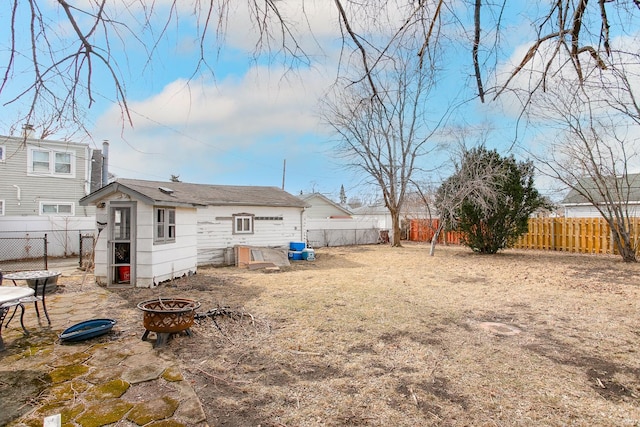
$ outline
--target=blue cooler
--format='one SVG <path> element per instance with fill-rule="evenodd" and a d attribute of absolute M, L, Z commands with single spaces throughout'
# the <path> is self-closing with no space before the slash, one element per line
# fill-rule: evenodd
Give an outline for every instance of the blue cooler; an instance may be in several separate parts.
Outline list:
<path fill-rule="evenodd" d="M 288 258 L 291 260 L 303 260 L 303 252 L 301 251 L 288 251 Z"/>
<path fill-rule="evenodd" d="M 306 245 L 306 243 L 304 242 L 290 242 L 290 248 L 288 248 L 292 251 L 301 251 L 305 249 Z"/>

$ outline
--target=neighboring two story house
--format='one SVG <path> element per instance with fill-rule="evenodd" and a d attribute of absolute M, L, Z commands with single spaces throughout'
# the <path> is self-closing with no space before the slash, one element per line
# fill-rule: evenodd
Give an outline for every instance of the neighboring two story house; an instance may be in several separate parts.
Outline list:
<path fill-rule="evenodd" d="M 95 208 L 90 206 L 82 206 L 77 202 L 90 192 L 91 170 L 93 151 L 88 144 L 65 141 L 44 140 L 30 137 L 0 136 L 0 237 L 40 237 L 47 233 L 49 256 L 65 256 L 78 252 L 78 231 L 83 230 L 95 230 Z"/>

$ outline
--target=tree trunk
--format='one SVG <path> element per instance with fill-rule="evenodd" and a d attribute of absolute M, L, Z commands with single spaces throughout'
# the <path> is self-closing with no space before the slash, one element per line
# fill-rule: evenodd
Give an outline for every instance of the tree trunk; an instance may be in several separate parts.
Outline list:
<path fill-rule="evenodd" d="M 616 247 L 624 262 L 637 262 L 636 251 L 631 242 L 630 234 L 627 230 L 623 221 L 618 221 L 608 220 L 612 235 L 615 247 Z"/>
<path fill-rule="evenodd" d="M 402 247 L 401 240 L 400 216 L 400 211 L 396 209 L 390 210 L 392 222 L 393 233 L 392 234 L 392 247 Z"/>
<path fill-rule="evenodd" d="M 444 221 L 441 220 L 439 223 L 437 228 L 432 238 L 431 243 L 430 251 L 429 256 L 434 256 L 435 251 L 435 247 L 439 238 L 439 236 L 444 227 Z"/>
<path fill-rule="evenodd" d="M 635 262 L 637 261 L 635 248 L 633 248 L 630 240 L 627 234 L 619 235 L 621 233 L 614 231 L 614 234 L 618 234 L 614 239 L 619 252 L 622 257 L 624 262 Z"/>

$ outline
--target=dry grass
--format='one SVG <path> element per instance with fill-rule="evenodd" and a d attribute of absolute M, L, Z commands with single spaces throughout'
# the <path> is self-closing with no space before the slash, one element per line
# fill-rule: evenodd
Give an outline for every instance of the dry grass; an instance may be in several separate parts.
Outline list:
<path fill-rule="evenodd" d="M 203 403 L 210 425 L 314 426 L 327 425 L 415 426 L 422 425 L 465 426 L 579 425 L 640 426 L 640 359 L 638 355 L 640 289 L 637 282 L 640 265 L 627 265 L 612 257 L 517 251 L 510 251 L 494 256 L 480 256 L 458 247 L 438 247 L 435 257 L 428 257 L 428 247 L 409 243 L 404 249 L 379 246 L 318 249 L 316 262 L 299 262 L 276 275 L 231 268 L 202 270 L 195 276 L 163 285 L 160 292 L 200 299 L 203 310 L 221 305 L 254 315 L 240 318 L 218 317 L 217 326 L 209 319 L 194 327 L 194 338 L 180 337 L 171 341 L 169 347 L 179 355 Z M 133 290 L 130 295 L 139 301 L 145 296 Z"/>

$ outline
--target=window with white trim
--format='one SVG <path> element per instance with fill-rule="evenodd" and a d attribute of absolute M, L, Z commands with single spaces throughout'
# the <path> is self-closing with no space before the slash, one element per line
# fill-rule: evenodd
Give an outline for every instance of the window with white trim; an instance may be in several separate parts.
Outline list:
<path fill-rule="evenodd" d="M 0 145 L 0 162 L 5 162 L 6 160 L 6 147 L 2 145 Z"/>
<path fill-rule="evenodd" d="M 168 208 L 156 207 L 154 210 L 154 243 L 161 244 L 175 242 L 176 232 L 176 213 L 175 208 Z"/>
<path fill-rule="evenodd" d="M 39 215 L 73 216 L 75 212 L 75 203 L 71 202 L 40 201 Z"/>
<path fill-rule="evenodd" d="M 50 150 L 34 147 L 30 147 L 28 151 L 28 173 L 35 175 L 45 175 L 65 177 L 75 177 L 75 157 L 72 152 Z"/>
<path fill-rule="evenodd" d="M 5 214 L 4 207 L 5 209 L 5 204 L 4 200 L 0 200 L 0 216 L 4 216 Z"/>
<path fill-rule="evenodd" d="M 233 234 L 253 234 L 253 228 L 254 216 L 249 214 L 236 214 L 238 215 L 233 215 L 234 221 L 233 220 L 234 225 Z"/>

